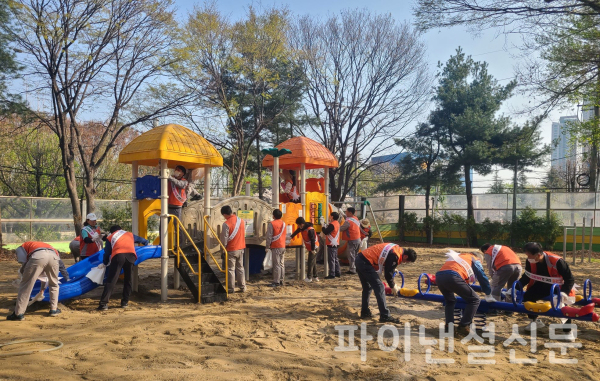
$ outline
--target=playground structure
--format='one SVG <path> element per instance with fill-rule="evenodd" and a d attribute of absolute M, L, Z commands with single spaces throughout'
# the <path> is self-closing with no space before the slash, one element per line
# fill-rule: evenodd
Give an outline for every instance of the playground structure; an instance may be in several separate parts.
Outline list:
<path fill-rule="evenodd" d="M 279 196 L 279 186 L 273 186 L 274 196 L 271 206 L 257 197 L 241 196 L 221 200 L 215 205 L 211 205 L 210 182 L 210 168 L 223 165 L 223 157 L 206 139 L 182 126 L 167 124 L 153 128 L 132 140 L 120 153 L 118 162 L 132 165 L 132 230 L 135 234 L 148 239 L 148 219 L 154 215 L 160 216 L 160 232 L 152 247 L 136 249 L 140 258 L 134 267 L 134 279 L 133 290 L 137 291 L 139 281 L 137 263 L 152 258 L 161 258 L 161 301 L 167 301 L 169 258 L 175 258 L 174 287 L 178 288 L 182 278 L 197 302 L 213 302 L 227 299 L 227 291 L 218 275 L 222 273 L 227 283 L 227 251 L 219 239 L 223 218 L 219 211 L 222 206 L 229 205 L 237 215 L 246 221 L 246 242 L 245 261 L 246 277 L 249 276 L 250 252 L 254 249 L 261 250 L 264 254 L 267 225 L 275 208 L 280 208 L 289 234 L 296 228 L 295 219 L 301 216 L 314 223 L 316 230 L 320 232 L 320 217 L 327 219 L 332 210 L 338 210 L 328 203 L 328 169 L 338 167 L 337 159 L 325 147 L 305 137 L 292 138 L 269 151 L 276 156 L 267 156 L 262 165 L 273 170 L 273 184 L 279 184 L 279 169 L 292 169 L 298 171 L 296 186 L 300 187 L 301 203 L 292 203 Z M 188 207 L 183 208 L 181 219 L 168 214 L 168 186 L 169 170 L 181 164 L 189 171 L 202 168 L 204 173 L 204 200 L 189 203 Z M 84 274 L 101 262 L 102 251 L 97 254 L 69 268 L 72 279 L 61 287 L 61 300 L 80 295 L 96 287 Z M 288 247 L 297 249 L 297 277 L 302 280 L 305 276 L 305 255 L 301 237 L 297 235 Z M 160 177 L 148 176 L 138 178 L 139 166 L 160 167 Z M 307 179 L 306 169 L 324 168 L 324 179 Z M 288 155 L 280 160 L 279 153 Z M 219 251 L 223 255 L 218 259 Z"/>
<path fill-rule="evenodd" d="M 545 302 L 522 302 L 524 291 L 518 281 L 514 282 L 510 290 L 503 290 L 511 297 L 509 302 L 504 293 L 502 297 L 504 301 L 489 302 L 485 300 L 480 301 L 475 321 L 476 325 L 481 328 L 486 324 L 486 314 L 491 310 L 495 310 L 531 314 L 556 318 L 597 322 L 600 317 L 593 309 L 600 306 L 600 298 L 592 298 L 592 281 L 588 279 L 584 282 L 583 295 L 577 295 L 573 305 L 561 307 L 561 298 L 560 287 L 557 283 L 552 286 L 550 294 Z M 435 285 L 435 275 L 424 273 L 419 276 L 416 289 L 404 288 L 405 282 L 404 275 L 398 270 L 394 276 L 401 276 L 401 288 L 397 295 L 398 297 L 436 302 L 444 304 L 445 302 L 443 295 L 430 293 L 431 288 Z M 462 298 L 456 296 L 455 317 L 460 316 L 460 312 L 465 309 L 466 305 Z M 470 286 L 476 291 L 481 292 L 481 286 L 473 284 Z M 386 295 L 393 295 L 392 291 L 386 284 Z M 423 292 L 423 279 L 425 279 L 427 287 Z"/>

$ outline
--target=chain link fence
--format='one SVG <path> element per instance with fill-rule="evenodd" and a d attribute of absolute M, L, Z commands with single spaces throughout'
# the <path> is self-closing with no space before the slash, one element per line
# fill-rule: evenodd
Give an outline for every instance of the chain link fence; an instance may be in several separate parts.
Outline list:
<path fill-rule="evenodd" d="M 0 207 L 1 227 L 4 244 L 22 243 L 30 240 L 50 242 L 67 242 L 75 238 L 72 208 L 70 199 L 64 198 L 45 198 L 0 196 Z M 102 221 L 104 211 L 115 209 L 127 208 L 132 203 L 128 200 L 95 200 L 96 208 L 95 213 L 99 221 Z"/>

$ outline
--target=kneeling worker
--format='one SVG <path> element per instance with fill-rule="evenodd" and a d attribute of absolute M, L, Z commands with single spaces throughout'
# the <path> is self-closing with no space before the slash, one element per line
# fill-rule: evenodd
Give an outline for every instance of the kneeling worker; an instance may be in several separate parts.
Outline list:
<path fill-rule="evenodd" d="M 498 245 L 493 245 L 486 243 L 479 249 L 483 253 L 486 261 L 489 273 L 492 277 L 491 288 L 491 294 L 497 301 L 501 301 L 501 292 L 504 287 L 511 288 L 514 282 L 520 278 L 522 269 L 521 262 L 513 250 L 506 246 Z"/>
<path fill-rule="evenodd" d="M 404 248 L 392 243 L 382 243 L 371 247 L 365 250 L 356 257 L 356 268 L 362 287 L 362 293 L 361 318 L 371 318 L 372 314 L 369 308 L 369 299 L 372 290 L 375 295 L 380 313 L 380 322 L 400 323 L 398 319 L 390 316 L 390 312 L 386 305 L 385 294 L 385 288 L 380 278 L 382 271 L 389 286 L 393 291 L 395 296 L 400 289 L 400 286 L 394 283 L 393 277 L 394 271 L 397 265 L 415 262 L 417 256 L 415 250 L 408 248 Z"/>
<path fill-rule="evenodd" d="M 122 230 L 120 226 L 116 225 L 110 228 L 110 234 L 106 239 L 103 264 L 108 267 L 108 273 L 99 305 L 98 310 L 103 311 L 108 309 L 108 302 L 122 270 L 124 271 L 124 283 L 121 302 L 121 307 L 124 308 L 128 306 L 128 302 L 132 291 L 133 273 L 133 267 L 137 257 L 135 250 L 135 243 L 147 245 L 148 241 L 129 232 Z"/>
<path fill-rule="evenodd" d="M 523 296 L 523 302 L 529 301 L 534 302 L 549 297 L 553 284 L 559 284 L 561 292 L 571 296 L 575 295 L 573 288 L 575 280 L 569 267 L 565 260 L 558 256 L 548 252 L 544 252 L 540 244 L 536 242 L 530 242 L 523 247 L 528 259 L 524 273 L 519 282 L 522 286 L 527 286 L 527 290 Z M 524 329 L 531 332 L 533 325 L 540 329 L 545 325 L 537 319 L 538 315 L 527 315 L 532 321 Z M 572 334 L 571 330 L 567 328 L 564 331 Z M 567 337 L 568 340 L 574 340 L 574 337 Z M 570 325 L 570 319 L 565 322 Z"/>
<path fill-rule="evenodd" d="M 455 294 L 461 297 L 464 301 L 466 306 L 456 331 L 464 334 L 470 332 L 470 326 L 480 303 L 480 298 L 470 285 L 477 279 L 481 286 L 482 291 L 487 295 L 486 300 L 493 301 L 490 297 L 491 291 L 490 283 L 482 267 L 480 254 L 476 253 L 465 253 L 461 254 L 451 251 L 446 254 L 448 259 L 442 267 L 436 274 L 436 283 L 438 288 L 443 295 L 445 300 L 445 317 L 446 329 L 450 323 L 454 323 L 454 309 L 456 302 Z"/>

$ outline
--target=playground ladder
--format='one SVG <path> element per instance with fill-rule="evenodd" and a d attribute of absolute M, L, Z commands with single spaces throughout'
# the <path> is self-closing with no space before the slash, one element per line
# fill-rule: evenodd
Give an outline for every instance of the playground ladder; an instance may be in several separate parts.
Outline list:
<path fill-rule="evenodd" d="M 204 254 L 195 244 L 187 231 L 179 219 L 175 216 L 171 216 L 179 227 L 176 231 L 176 245 L 170 250 L 174 253 L 176 261 L 176 268 L 189 289 L 192 293 L 195 301 L 203 304 L 226 301 L 228 297 L 227 289 L 223 285 L 210 265 L 207 260 L 206 253 L 206 242 Z M 192 245 L 183 250 L 180 245 L 180 228 L 186 235 Z M 219 264 L 211 253 L 211 256 L 220 272 L 225 273 L 225 284 L 227 281 L 227 262 L 225 259 L 224 270 Z"/>

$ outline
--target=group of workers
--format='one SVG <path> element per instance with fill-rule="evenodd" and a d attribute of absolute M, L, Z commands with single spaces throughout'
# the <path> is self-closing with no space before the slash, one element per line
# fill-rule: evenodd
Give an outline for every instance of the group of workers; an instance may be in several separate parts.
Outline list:
<path fill-rule="evenodd" d="M 517 279 L 522 286 L 528 286 L 522 301 L 535 301 L 546 298 L 550 293 L 552 284 L 559 283 L 564 294 L 573 294 L 574 279 L 567 263 L 558 256 L 544 251 L 538 243 L 531 242 L 525 245 L 524 250 L 528 258 L 524 274 L 518 256 L 507 246 L 484 244 L 480 250 L 483 254 L 447 252 L 447 260 L 435 276 L 435 282 L 445 300 L 445 320 L 447 328 L 453 322 L 457 294 L 464 300 L 466 307 L 457 326 L 457 332 L 468 333 L 481 299 L 470 285 L 477 279 L 488 301 L 500 301 L 503 287 L 511 287 Z M 346 250 L 349 266 L 347 274 L 358 275 L 362 288 L 361 319 L 372 318 L 369 302 L 371 291 L 375 294 L 380 314 L 380 322 L 400 323 L 398 319 L 391 316 L 386 304 L 385 287 L 381 279 L 382 274 L 395 296 L 401 288 L 393 279 L 397 265 L 415 262 L 417 258 L 416 251 L 391 243 L 382 243 L 360 250 L 361 242 L 366 242 L 371 235 L 369 220 L 359 221 L 354 208 L 350 207 L 345 210 L 345 222 L 340 225 L 340 214 L 331 212 L 326 223 L 321 216 L 322 234 L 327 248 L 329 271 L 325 279 L 334 279 L 341 276 L 338 248 L 340 244 L 340 233 L 346 241 Z M 89 257 L 104 248 L 103 266 L 107 267 L 107 276 L 98 309 L 105 310 L 122 269 L 125 277 L 121 307 L 127 308 L 132 289 L 134 264 L 136 260 L 135 244 L 147 245 L 148 241 L 122 229 L 119 225 L 111 226 L 109 234 L 102 234 L 95 213 L 89 213 L 80 235 L 70 246 L 76 260 Z M 58 307 L 58 270 L 68 282 L 69 277 L 57 250 L 42 242 L 26 242 L 16 250 L 21 265 L 21 280 L 15 309 L 7 320 L 22 320 L 35 284 L 38 279 L 43 281 L 38 300 L 42 299 L 45 286 L 49 285 L 50 301 L 50 317 L 61 313 Z M 318 282 L 317 259 L 320 247 L 319 238 L 312 223 L 301 217 L 296 218 L 297 229 L 290 235 L 280 209 L 273 210 L 273 220 L 267 225 L 266 248 L 272 257 L 273 269 L 273 280 L 269 287 L 279 287 L 284 285 L 285 266 L 284 261 L 286 246 L 292 238 L 299 234 L 308 253 L 308 261 L 306 282 Z M 221 213 L 224 218 L 220 239 L 227 251 L 228 293 L 234 293 L 236 284 L 240 292 L 246 291 L 243 255 L 246 248 L 244 220 L 238 217 L 229 206 L 222 206 Z M 186 179 L 187 170 L 182 166 L 177 166 L 169 181 L 168 213 L 180 218 L 189 190 L 189 183 Z M 294 187 L 294 174 L 290 172 L 282 186 L 291 201 L 297 201 L 298 195 Z M 527 331 L 544 325 L 537 320 L 537 315 L 531 314 Z M 484 257 L 492 280 L 491 285 L 482 265 Z"/>
<path fill-rule="evenodd" d="M 61 261 L 59 252 L 49 244 L 43 242 L 29 241 L 17 248 L 17 258 L 23 258 L 22 268 L 18 271 L 22 274 L 15 308 L 12 314 L 8 316 L 6 320 L 22 321 L 27 307 L 31 304 L 30 296 L 37 280 L 41 279 L 40 294 L 41 298 L 32 300 L 37 301 L 43 299 L 44 291 L 47 283 L 49 287 L 50 310 L 49 315 L 54 317 L 62 313 L 58 307 L 59 287 L 58 274 L 60 270 L 64 281 L 69 281 L 69 275 Z M 108 309 L 108 303 L 122 269 L 124 273 L 124 283 L 121 302 L 121 307 L 126 309 L 132 291 L 133 275 L 133 266 L 137 258 L 135 250 L 135 244 L 148 245 L 147 240 L 124 230 L 118 224 L 109 228 L 110 234 L 102 234 L 99 230 L 90 232 L 90 239 L 93 234 L 92 242 L 96 243 L 96 233 L 104 243 L 103 263 L 97 267 L 106 268 L 107 274 L 102 295 L 97 309 L 103 311 Z"/>

